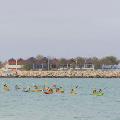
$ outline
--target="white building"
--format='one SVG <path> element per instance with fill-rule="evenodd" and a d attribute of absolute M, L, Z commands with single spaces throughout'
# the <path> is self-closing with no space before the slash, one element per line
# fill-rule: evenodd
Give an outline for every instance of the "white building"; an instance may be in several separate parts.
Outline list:
<path fill-rule="evenodd" d="M 120 63 L 117 65 L 102 65 L 102 70 L 120 70 Z"/>
<path fill-rule="evenodd" d="M 8 63 L 7 61 L 4 67 L 6 70 L 11 70 L 15 71 L 19 70 L 23 68 L 23 60 L 21 59 L 16 60 L 14 59 L 10 59 L 9 61 L 8 59 Z"/>

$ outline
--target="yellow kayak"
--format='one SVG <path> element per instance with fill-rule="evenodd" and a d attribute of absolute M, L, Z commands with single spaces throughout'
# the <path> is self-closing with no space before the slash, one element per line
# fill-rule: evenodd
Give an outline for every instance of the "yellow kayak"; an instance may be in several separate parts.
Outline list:
<path fill-rule="evenodd" d="M 69 93 L 73 96 L 78 94 L 76 92 L 73 92 Z"/>
<path fill-rule="evenodd" d="M 6 84 L 5 83 L 3 87 L 4 91 L 10 91 L 10 87 Z"/>
<path fill-rule="evenodd" d="M 6 87 L 4 87 L 4 91 L 10 91 L 10 88 Z"/>
<path fill-rule="evenodd" d="M 32 92 L 41 92 L 42 90 L 37 89 L 39 90 L 35 89 L 37 90 L 32 90 Z"/>

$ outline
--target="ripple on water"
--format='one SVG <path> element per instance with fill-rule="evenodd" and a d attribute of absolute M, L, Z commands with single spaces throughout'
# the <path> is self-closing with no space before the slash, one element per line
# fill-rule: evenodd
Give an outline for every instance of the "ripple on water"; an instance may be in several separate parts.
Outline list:
<path fill-rule="evenodd" d="M 89 79 L 82 80 L 74 79 L 64 80 L 66 79 L 59 79 L 59 82 L 57 79 L 51 80 L 53 79 L 49 79 L 47 84 L 51 84 L 51 82 L 54 82 L 60 84 L 64 83 L 65 88 L 66 86 L 65 93 L 66 94 L 59 95 L 55 94 L 51 95 L 40 94 L 36 93 L 25 93 L 21 91 L 16 92 L 13 90 L 7 93 L 2 93 L 0 90 L 0 120 L 34 120 L 32 119 L 39 120 L 90 120 L 120 120 L 120 100 L 119 93 L 120 89 L 119 84 L 120 84 L 120 80 L 115 80 L 117 81 L 102 79 L 103 80 L 94 79 L 93 78 L 91 82 Z M 14 79 L 10 81 L 8 79 L 8 83 L 10 83 L 12 89 L 16 84 L 20 84 L 24 86 L 24 83 L 31 85 L 31 83 L 37 84 L 41 84 L 41 79 L 32 79 L 31 81 L 26 79 L 14 80 Z M 92 96 L 90 95 L 91 91 L 91 89 L 95 87 L 98 88 L 105 88 L 106 86 L 110 86 L 113 88 L 108 90 L 110 91 L 108 93 L 106 88 L 104 91 L 105 91 L 105 96 L 99 97 Z M 69 94 L 71 87 L 72 84 L 83 86 L 79 89 L 78 88 L 78 93 L 76 96 L 72 96 Z"/>
<path fill-rule="evenodd" d="M 91 119 L 92 120 L 93 117 L 91 116 L 74 116 L 73 118 L 76 120 L 90 120 Z"/>
<path fill-rule="evenodd" d="M 0 120 L 15 120 L 16 116 L 15 114 L 6 114 L 8 113 L 4 114 L 6 113 L 2 114 L 2 116 L 0 113 Z"/>

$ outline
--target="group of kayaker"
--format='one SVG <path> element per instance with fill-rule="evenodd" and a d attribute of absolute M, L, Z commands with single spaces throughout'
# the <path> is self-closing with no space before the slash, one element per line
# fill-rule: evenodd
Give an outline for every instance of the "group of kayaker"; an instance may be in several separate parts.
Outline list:
<path fill-rule="evenodd" d="M 23 87 L 16 85 L 15 84 L 15 89 L 16 91 L 20 90 L 24 92 L 43 92 L 45 94 L 54 94 L 52 93 L 63 94 L 65 92 L 63 87 L 62 86 L 58 87 L 57 86 L 55 83 L 54 85 L 51 86 L 53 87 L 46 87 L 44 84 L 44 87 L 42 87 L 38 85 L 34 85 L 31 87 L 27 86 L 29 87 Z M 93 88 L 92 95 L 97 96 L 102 96 L 104 94 L 102 90 L 102 89 L 97 90 L 96 87 L 94 90 Z M 77 90 L 78 86 L 75 86 L 71 88 L 70 93 L 72 95 L 76 95 L 77 94 Z M 3 90 L 6 91 L 10 91 L 10 88 L 8 84 L 4 84 L 3 86 Z"/>
<path fill-rule="evenodd" d="M 43 92 L 45 94 L 49 94 L 58 93 L 56 94 L 64 93 L 64 91 L 63 87 L 59 86 L 61 87 L 54 86 L 50 87 L 45 87 L 47 86 L 42 87 L 38 85 L 34 85 L 30 87 L 29 86 L 27 87 L 23 87 L 16 85 L 15 86 L 15 90 L 18 91 L 20 90 L 24 92 Z M 3 86 L 3 90 L 6 91 L 10 91 L 10 86 L 8 84 L 4 84 Z"/>
<path fill-rule="evenodd" d="M 102 89 L 97 90 L 96 88 L 93 90 L 93 94 L 98 93 L 98 92 L 101 93 L 102 91 Z"/>

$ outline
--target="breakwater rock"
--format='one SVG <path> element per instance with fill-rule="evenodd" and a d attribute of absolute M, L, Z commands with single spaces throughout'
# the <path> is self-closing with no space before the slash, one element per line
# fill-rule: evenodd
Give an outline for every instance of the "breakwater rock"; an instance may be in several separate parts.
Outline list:
<path fill-rule="evenodd" d="M 104 71 L 98 70 L 100 71 L 96 70 L 93 70 L 95 71 L 18 71 L 17 74 L 18 77 L 38 77 L 42 78 L 47 77 L 53 78 L 51 77 L 56 78 L 64 78 L 62 77 L 71 78 L 120 78 L 120 71 Z"/>

